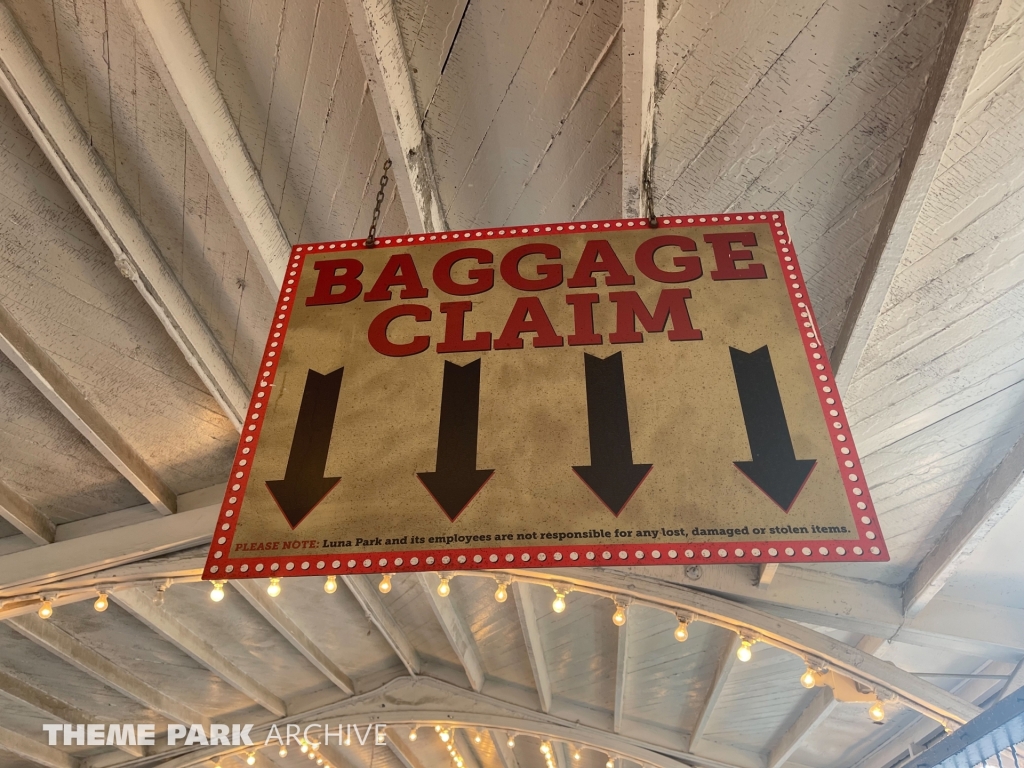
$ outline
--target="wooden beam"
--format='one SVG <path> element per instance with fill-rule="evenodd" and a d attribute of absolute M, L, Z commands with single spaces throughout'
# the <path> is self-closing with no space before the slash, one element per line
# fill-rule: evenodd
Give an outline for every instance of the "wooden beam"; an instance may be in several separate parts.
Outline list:
<path fill-rule="evenodd" d="M 624 606 L 627 616 L 627 620 L 625 624 L 617 628 L 617 649 L 615 679 L 615 688 L 613 712 L 613 729 L 616 734 L 622 732 L 622 724 L 624 715 L 627 678 L 627 667 L 629 660 L 629 646 L 630 622 L 628 621 L 629 605 Z"/>
<path fill-rule="evenodd" d="M 144 46 L 196 148 L 202 157 L 206 168 L 261 274 L 275 296 L 280 291 L 290 253 L 290 245 L 217 83 L 216 77 L 205 56 L 179 0 L 122 0 L 132 19 L 137 37 Z"/>
<path fill-rule="evenodd" d="M 770 749 L 767 768 L 780 768 L 792 756 L 811 733 L 825 721 L 838 704 L 834 697 L 831 689 L 826 686 L 818 689 L 816 695 L 787 730 L 775 743 Z"/>
<path fill-rule="evenodd" d="M 984 538 L 1024 497 L 1024 439 L 1020 439 L 971 498 L 963 510 L 953 521 L 906 581 L 903 588 L 904 615 L 911 618 L 919 614 L 938 593 Z"/>
<path fill-rule="evenodd" d="M 444 231 L 448 228 L 433 167 L 430 144 L 422 126 L 423 120 L 401 34 L 393 0 L 346 0 L 350 19 L 387 151 L 394 164 L 393 171 L 409 227 L 414 232 Z"/>
<path fill-rule="evenodd" d="M 844 392 L 852 380 L 922 208 L 944 152 L 994 19 L 1000 0 L 955 0 L 925 86 L 914 124 L 879 222 L 857 282 L 835 346 L 830 355 L 838 387 Z"/>
<path fill-rule="evenodd" d="M 32 616 L 25 616 L 8 620 L 7 625 L 60 658 L 92 676 L 108 687 L 112 688 L 179 723 L 209 725 L 208 719 L 199 712 L 167 695 L 85 645 L 51 622 Z"/>
<path fill-rule="evenodd" d="M 422 762 L 412 749 L 408 743 L 390 728 L 387 734 L 387 745 L 392 752 L 405 768 L 426 768 Z"/>
<path fill-rule="evenodd" d="M 763 563 L 758 566 L 757 586 L 762 589 L 768 589 L 778 571 L 779 563 Z"/>
<path fill-rule="evenodd" d="M 456 610 L 450 596 L 442 597 L 437 594 L 436 588 L 439 580 L 436 575 L 428 573 L 417 573 L 416 575 L 444 632 L 463 667 L 472 689 L 478 692 L 482 690 L 485 679 L 485 672 L 482 660 L 474 638 L 464 619 Z"/>
<path fill-rule="evenodd" d="M 456 748 L 463 758 L 465 768 L 483 768 L 478 755 L 474 747 L 473 741 L 466 729 L 461 729 L 457 728 L 452 730 Z"/>
<path fill-rule="evenodd" d="M 552 694 L 551 681 L 539 626 L 537 609 L 531 591 L 531 585 L 513 581 L 512 588 L 525 645 L 535 682 L 541 710 L 546 713 L 551 710 Z"/>
<path fill-rule="evenodd" d="M 509 747 L 507 741 L 508 735 L 494 730 L 490 730 L 489 734 L 498 756 L 501 764 L 501 768 L 520 768 L 514 753 L 513 748 Z"/>
<path fill-rule="evenodd" d="M 17 755 L 39 765 L 49 768 L 79 768 L 81 762 L 76 758 L 56 748 L 3 727 L 0 727 L 0 749 Z"/>
<path fill-rule="evenodd" d="M 227 356 L 165 261 L 81 127 L 7 7 L 0 2 L 0 87 L 56 171 L 111 251 L 121 273 L 134 284 L 189 363 L 237 429 L 243 422 L 249 398 L 248 392 Z"/>
<path fill-rule="evenodd" d="M 1008 678 L 999 696 L 1000 700 L 1020 689 L 1024 684 L 1024 660 L 1020 660 Z"/>
<path fill-rule="evenodd" d="M 0 517 L 8 521 L 35 544 L 40 545 L 52 543 L 56 536 L 56 527 L 46 516 L 41 513 L 20 495 L 0 480 Z"/>
<path fill-rule="evenodd" d="M 137 588 L 112 591 L 110 597 L 140 620 L 232 686 L 275 715 L 284 717 L 287 713 L 284 701 L 225 657 L 209 642 L 177 619 L 164 607 L 155 605 L 150 595 Z"/>
<path fill-rule="evenodd" d="M 700 712 L 690 733 L 689 750 L 692 752 L 703 736 L 714 709 L 723 691 L 733 666 L 737 661 L 736 652 L 740 645 L 741 639 L 738 635 L 730 633 L 725 643 Z"/>
<path fill-rule="evenodd" d="M 237 580 L 230 583 L 267 621 L 313 665 L 344 692 L 349 694 L 354 693 L 355 687 L 352 681 L 294 622 L 283 610 L 280 604 L 267 594 L 262 584 L 249 580 Z"/>
<path fill-rule="evenodd" d="M 414 646 L 407 635 L 381 600 L 377 589 L 367 576 L 359 575 L 341 576 L 342 580 L 362 607 L 368 619 L 381 633 L 411 675 L 419 675 L 421 667 L 421 660 Z"/>
<path fill-rule="evenodd" d="M 622 98 L 622 208 L 624 218 L 646 217 L 648 200 L 643 181 L 653 170 L 653 143 L 655 107 L 655 76 L 658 23 L 657 0 L 622 0 Z"/>
<path fill-rule="evenodd" d="M 43 349 L 35 343 L 4 306 L 0 305 L 0 353 L 4 354 L 69 422 L 156 508 L 164 514 L 172 514 L 177 511 L 177 497 L 119 432 L 108 422 Z M 0 20 L 4 13 L 0 9 Z"/>

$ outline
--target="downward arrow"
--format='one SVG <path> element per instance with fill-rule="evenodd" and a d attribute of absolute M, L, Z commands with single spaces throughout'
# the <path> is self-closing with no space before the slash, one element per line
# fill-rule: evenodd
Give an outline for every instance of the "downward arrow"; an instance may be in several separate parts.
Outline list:
<path fill-rule="evenodd" d="M 621 352 L 602 359 L 584 353 L 591 465 L 572 467 L 578 476 L 617 517 L 652 468 L 651 464 L 633 464 L 622 358 Z"/>
<path fill-rule="evenodd" d="M 339 481 L 341 477 L 324 477 L 344 368 L 339 368 L 327 374 L 321 374 L 311 369 L 308 370 L 284 478 L 266 482 L 268 489 L 293 529 L 320 503 Z"/>
<path fill-rule="evenodd" d="M 462 366 L 445 361 L 444 366 L 436 464 L 434 472 L 417 473 L 418 478 L 451 521 L 455 520 L 495 472 L 490 469 L 476 470 L 479 409 L 480 359 Z"/>
<path fill-rule="evenodd" d="M 735 466 L 782 509 L 788 512 L 814 467 L 817 460 L 810 459 L 800 460 L 796 458 L 768 347 L 764 346 L 750 354 L 730 347 L 731 358 L 751 453 L 752 461 L 734 461 Z"/>

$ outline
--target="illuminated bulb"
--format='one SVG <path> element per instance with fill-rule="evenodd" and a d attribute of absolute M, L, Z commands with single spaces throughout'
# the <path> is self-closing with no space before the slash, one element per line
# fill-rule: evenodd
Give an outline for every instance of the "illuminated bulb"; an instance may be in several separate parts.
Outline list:
<path fill-rule="evenodd" d="M 94 604 L 94 609 L 98 612 L 104 612 L 108 607 L 108 600 L 106 594 L 102 592 L 100 592 Z"/>
<path fill-rule="evenodd" d="M 449 583 L 449 578 L 445 577 L 442 577 L 437 587 L 437 594 L 442 597 L 447 597 L 450 593 L 451 589 Z"/>
<path fill-rule="evenodd" d="M 379 592 L 384 593 L 389 593 L 392 587 L 391 580 L 391 574 L 384 573 L 386 574 L 382 574 L 381 580 L 378 585 Z"/>
<path fill-rule="evenodd" d="M 283 758 L 287 756 L 288 752 L 287 747 L 283 745 L 282 745 L 280 749 L 279 750 L 279 756 Z"/>
<path fill-rule="evenodd" d="M 614 768 L 614 760 L 613 758 L 609 758 L 606 763 L 606 767 L 604 768 Z"/>
<path fill-rule="evenodd" d="M 255 764 L 256 760 L 255 753 L 251 752 L 247 755 L 246 763 L 251 766 Z"/>
<path fill-rule="evenodd" d="M 381 745 L 385 743 L 385 733 L 378 731 L 376 734 L 376 738 L 375 740 L 376 744 Z"/>
<path fill-rule="evenodd" d="M 474 738 L 474 742 L 478 744 L 482 742 L 482 737 L 478 734 L 476 734 Z"/>
<path fill-rule="evenodd" d="M 573 759 L 574 761 L 578 761 L 581 759 L 581 755 L 580 750 L 576 749 L 573 754 Z"/>
<path fill-rule="evenodd" d="M 323 766 L 324 762 L 323 758 L 319 756 L 316 760 L 316 764 L 319 766 Z"/>
<path fill-rule="evenodd" d="M 752 653 L 751 648 L 752 644 L 751 640 L 743 639 L 740 646 L 737 650 L 736 654 L 739 661 L 744 662 L 748 662 L 752 657 Z"/>
<path fill-rule="evenodd" d="M 320 745 L 319 742 L 314 742 L 310 744 L 310 749 L 315 752 L 317 750 L 318 750 Z"/>
<path fill-rule="evenodd" d="M 224 599 L 225 594 L 223 588 L 225 582 L 221 581 L 214 581 L 210 594 L 210 599 L 215 602 L 219 602 Z"/>
<path fill-rule="evenodd" d="M 549 754 L 551 750 L 551 745 L 547 742 L 543 742 L 540 747 L 540 752 L 546 755 Z"/>
<path fill-rule="evenodd" d="M 499 582 L 496 590 L 494 594 L 494 597 L 497 602 L 502 603 L 506 601 L 508 596 L 506 585 L 503 583 Z"/>
<path fill-rule="evenodd" d="M 507 741 L 507 746 L 510 748 L 514 748 L 515 744 L 515 738 L 513 735 L 509 735 Z"/>
<path fill-rule="evenodd" d="M 303 754 L 306 754 L 309 750 L 309 745 L 303 742 L 300 749 Z"/>
<path fill-rule="evenodd" d="M 328 575 L 324 584 L 323 588 L 326 594 L 334 594 L 337 590 L 337 580 L 335 575 Z"/>
<path fill-rule="evenodd" d="M 408 737 L 410 741 L 416 741 L 418 736 L 417 735 L 417 728 L 413 727 L 410 732 Z"/>
<path fill-rule="evenodd" d="M 566 607 L 565 593 L 556 591 L 552 606 L 552 610 L 556 613 L 563 613 Z"/>
<path fill-rule="evenodd" d="M 281 579 L 278 577 L 271 577 L 266 591 L 269 596 L 276 597 L 280 595 L 281 591 Z"/>
<path fill-rule="evenodd" d="M 450 735 L 448 731 L 442 730 L 440 733 L 440 737 L 442 742 L 446 743 L 450 740 Z"/>
<path fill-rule="evenodd" d="M 307 754 L 308 759 L 312 760 L 316 760 L 316 756 L 315 752 L 311 749 Z"/>
<path fill-rule="evenodd" d="M 877 701 L 869 708 L 868 712 L 869 718 L 876 723 L 881 723 L 885 717 L 885 712 L 884 707 L 881 701 Z"/>
<path fill-rule="evenodd" d="M 343 744 L 345 745 L 343 746 L 350 746 L 351 744 L 351 736 L 348 734 L 346 734 Z"/>
<path fill-rule="evenodd" d="M 811 689 L 815 687 L 817 680 L 815 673 L 812 669 L 808 667 L 804 674 L 800 678 L 801 685 L 807 689 Z"/>
<path fill-rule="evenodd" d="M 441 731 L 441 726 L 439 725 L 435 725 L 434 728 L 435 732 L 439 732 L 438 733 Z"/>
<path fill-rule="evenodd" d="M 624 607 L 616 602 L 616 609 L 612 617 L 612 620 L 615 625 L 621 627 L 626 623 L 626 613 Z"/>
<path fill-rule="evenodd" d="M 214 768 L 222 768 L 222 767 L 219 761 L 216 761 L 215 764 Z"/>
<path fill-rule="evenodd" d="M 679 642 L 685 642 L 688 638 L 688 623 L 684 620 L 680 619 L 677 627 L 674 631 L 674 637 Z"/>
<path fill-rule="evenodd" d="M 50 600 L 43 600 L 37 612 L 39 617 L 43 619 L 47 619 L 51 617 L 53 613 L 53 608 Z"/>

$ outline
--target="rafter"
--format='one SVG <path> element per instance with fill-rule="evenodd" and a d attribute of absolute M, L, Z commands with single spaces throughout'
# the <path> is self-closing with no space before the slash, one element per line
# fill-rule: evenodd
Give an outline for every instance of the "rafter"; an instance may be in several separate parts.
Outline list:
<path fill-rule="evenodd" d="M 653 168 L 653 155 L 655 100 L 655 76 L 658 23 L 657 0 L 622 0 L 622 99 L 622 208 L 624 218 L 645 217 L 648 200 L 643 182 Z"/>
<path fill-rule="evenodd" d="M 170 269 L 95 150 L 6 5 L 0 3 L 0 87 L 56 171 L 111 251 L 120 271 L 134 284 L 189 363 L 236 427 L 243 422 L 249 393 L 223 350 Z"/>
<path fill-rule="evenodd" d="M 429 232 L 447 230 L 447 224 L 438 191 L 429 141 L 423 128 L 423 121 L 394 6 L 392 0 L 346 0 L 350 19 L 387 151 L 394 164 L 393 170 L 408 224 L 412 231 Z"/>
<path fill-rule="evenodd" d="M 0 480 L 0 518 L 5 519 L 31 540 L 34 544 L 41 545 L 52 543 L 56 535 L 56 526 L 46 516 L 41 513 L 20 495 Z"/>
<path fill-rule="evenodd" d="M 830 688 L 826 686 L 818 689 L 817 693 L 811 701 L 801 712 L 795 721 L 770 748 L 767 768 L 780 768 L 797 750 L 816 728 L 826 720 L 838 704 Z"/>
<path fill-rule="evenodd" d="M 358 575 L 342 576 L 342 580 L 362 607 L 369 620 L 380 632 L 402 662 L 411 675 L 420 674 L 421 662 L 419 655 L 411 641 L 378 595 L 378 591 L 366 576 Z"/>
<path fill-rule="evenodd" d="M 202 157 L 206 168 L 249 251 L 255 258 L 258 269 L 274 295 L 281 289 L 290 250 L 290 245 L 270 202 L 259 174 L 254 166 L 225 100 L 182 6 L 178 0 L 122 0 L 133 21 L 137 37 L 143 44 L 194 144 Z"/>
<path fill-rule="evenodd" d="M 229 684 L 275 715 L 282 716 L 287 713 L 284 701 L 217 651 L 215 645 L 188 627 L 171 614 L 166 607 L 157 606 L 150 595 L 137 588 L 114 591 L 110 597 L 136 617 Z"/>
<path fill-rule="evenodd" d="M 456 747 L 463 758 L 465 764 L 465 768 L 483 768 L 482 764 L 476 751 L 472 740 L 467 729 L 455 729 L 453 730 Z"/>
<path fill-rule="evenodd" d="M 762 589 L 768 589 L 775 577 L 779 567 L 779 563 L 763 563 L 758 566 L 757 586 Z"/>
<path fill-rule="evenodd" d="M 355 686 L 347 674 L 317 646 L 315 642 L 285 613 L 280 604 L 268 595 L 262 585 L 253 581 L 235 580 L 230 583 L 280 634 L 323 674 L 343 691 L 350 694 L 355 691 Z"/>
<path fill-rule="evenodd" d="M 490 730 L 489 734 L 498 756 L 501 764 L 501 768 L 520 768 L 514 753 L 513 748 L 509 747 L 507 741 L 507 735 L 494 730 Z"/>
<path fill-rule="evenodd" d="M 24 616 L 7 621 L 8 625 L 43 648 L 97 679 L 106 686 L 112 688 L 179 723 L 200 723 L 208 725 L 208 719 L 199 712 L 167 695 L 90 648 L 54 624 L 32 616 Z"/>
<path fill-rule="evenodd" d="M 991 530 L 1024 498 L 1024 438 L 1014 446 L 971 498 L 963 510 L 953 521 L 909 577 L 903 588 L 904 614 L 914 618 L 933 599 Z"/>
<path fill-rule="evenodd" d="M 613 711 L 613 730 L 617 733 L 621 733 L 624 715 L 627 678 L 627 668 L 629 660 L 629 646 L 630 624 L 628 617 L 630 608 L 628 604 L 624 606 L 627 616 L 627 621 L 622 626 L 616 627 L 617 645 L 615 680 L 615 689 Z"/>
<path fill-rule="evenodd" d="M 168 515 L 177 511 L 177 502 L 175 494 L 118 431 L 108 422 L 43 349 L 24 330 L 6 308 L 0 305 L 0 350 L 29 380 L 39 391 L 155 508 Z M 0 20 L 4 13 L 0 9 Z"/>
<path fill-rule="evenodd" d="M 516 582 L 512 586 L 513 594 L 517 609 L 525 645 L 533 674 L 542 712 L 549 712 L 551 708 L 552 696 L 550 675 L 543 646 L 536 607 L 530 585 Z"/>
<path fill-rule="evenodd" d="M 420 760 L 411 747 L 400 735 L 394 732 L 394 729 L 389 729 L 387 737 L 387 745 L 392 752 L 405 768 L 426 768 Z"/>
<path fill-rule="evenodd" d="M 0 726 L 0 749 L 14 754 L 47 768 L 79 768 L 80 760 L 65 752 L 6 728 Z"/>
<path fill-rule="evenodd" d="M 695 748 L 702 738 L 718 701 L 721 696 L 733 666 L 736 661 L 736 653 L 741 641 L 738 635 L 730 633 L 725 642 L 701 709 L 693 727 L 690 732 L 690 739 L 688 747 L 691 751 Z"/>
<path fill-rule="evenodd" d="M 418 573 L 416 575 L 443 630 L 464 669 L 472 689 L 478 692 L 482 690 L 485 678 L 485 672 L 482 660 L 473 635 L 462 616 L 458 613 L 450 597 L 442 597 L 437 594 L 438 577 L 434 574 Z"/>

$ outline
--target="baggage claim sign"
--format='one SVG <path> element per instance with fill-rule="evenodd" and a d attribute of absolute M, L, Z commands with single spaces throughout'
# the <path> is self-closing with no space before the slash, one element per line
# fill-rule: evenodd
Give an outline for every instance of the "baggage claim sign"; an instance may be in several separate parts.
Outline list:
<path fill-rule="evenodd" d="M 663 218 L 654 230 L 643 220 L 620 220 L 412 235 L 379 239 L 376 249 L 352 240 L 294 247 L 204 574 L 206 579 L 484 568 L 667 563 L 878 561 L 888 557 L 783 216 L 772 212 Z"/>

